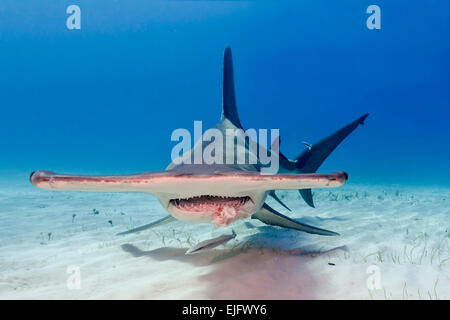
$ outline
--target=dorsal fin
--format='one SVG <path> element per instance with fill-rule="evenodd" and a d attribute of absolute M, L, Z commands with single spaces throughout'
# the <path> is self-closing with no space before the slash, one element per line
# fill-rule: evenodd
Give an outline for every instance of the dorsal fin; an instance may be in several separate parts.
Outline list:
<path fill-rule="evenodd" d="M 233 65 L 232 58 L 231 49 L 229 46 L 225 49 L 224 56 L 223 83 L 223 100 L 222 119 L 226 118 L 234 124 L 237 128 L 242 128 L 238 115 L 235 96 L 234 85 Z"/>

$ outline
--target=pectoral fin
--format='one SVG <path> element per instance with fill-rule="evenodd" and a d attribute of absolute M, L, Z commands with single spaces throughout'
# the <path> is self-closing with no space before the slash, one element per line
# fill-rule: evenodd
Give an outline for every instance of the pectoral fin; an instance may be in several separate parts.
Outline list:
<path fill-rule="evenodd" d="M 313 234 L 328 236 L 335 236 L 340 234 L 335 232 L 311 226 L 298 222 L 279 213 L 266 204 L 264 204 L 261 210 L 252 215 L 252 219 L 257 219 L 267 224 L 287 228 L 293 229 Z"/>

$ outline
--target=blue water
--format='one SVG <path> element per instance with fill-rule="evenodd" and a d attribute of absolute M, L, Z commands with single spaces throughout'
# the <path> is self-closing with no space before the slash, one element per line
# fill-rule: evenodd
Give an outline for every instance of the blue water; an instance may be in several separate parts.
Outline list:
<path fill-rule="evenodd" d="M 23 182 L 28 183 L 26 173 L 39 169 L 76 173 L 126 173 L 164 169 L 170 161 L 170 152 L 175 143 L 170 141 L 171 132 L 177 128 L 193 129 L 193 120 L 202 120 L 206 128 L 219 120 L 221 109 L 222 57 L 225 46 L 230 45 L 233 51 L 237 100 L 241 121 L 246 128 L 279 128 L 282 139 L 281 150 L 292 158 L 303 149 L 301 141 L 315 142 L 365 113 L 370 112 L 366 125 L 357 129 L 327 160 L 319 171 L 346 170 L 353 182 L 450 186 L 450 36 L 450 3 L 445 1 L 249 1 L 74 1 L 41 0 L 25 2 L 2 0 L 0 4 L 0 151 L 0 174 L 23 173 Z M 66 25 L 66 7 L 71 4 L 79 5 L 82 12 L 82 30 L 67 30 Z M 366 9 L 371 3 L 381 6 L 381 30 L 368 30 Z"/>

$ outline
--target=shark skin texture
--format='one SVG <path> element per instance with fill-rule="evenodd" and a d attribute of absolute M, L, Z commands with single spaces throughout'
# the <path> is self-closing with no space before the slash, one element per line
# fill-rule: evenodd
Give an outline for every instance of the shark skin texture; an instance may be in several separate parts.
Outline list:
<path fill-rule="evenodd" d="M 257 164 L 238 164 L 237 155 L 234 155 L 234 162 L 230 164 L 226 160 L 226 148 L 223 149 L 223 164 L 207 164 L 204 160 L 200 162 L 180 163 L 174 160 L 164 171 L 150 172 L 126 175 L 101 175 L 97 176 L 62 174 L 44 170 L 35 171 L 30 176 L 31 183 L 36 187 L 49 190 L 67 190 L 97 192 L 133 192 L 146 193 L 155 195 L 163 207 L 170 215 L 149 224 L 119 234 L 126 234 L 140 231 L 173 221 L 178 220 L 189 222 L 212 223 L 219 227 L 227 226 L 237 220 L 249 218 L 257 219 L 267 224 L 322 235 L 338 235 L 337 233 L 300 223 L 277 212 L 265 203 L 266 199 L 270 195 L 287 208 L 276 196 L 275 190 L 311 190 L 311 188 L 332 188 L 341 186 L 347 181 L 348 175 L 341 171 L 325 174 L 314 173 L 328 155 L 359 125 L 363 123 L 367 115 L 364 116 L 325 139 L 309 148 L 294 160 L 290 160 L 281 153 L 279 157 L 280 165 L 279 173 L 270 175 L 261 174 L 263 166 L 260 162 L 256 153 L 245 144 L 245 153 L 258 159 Z M 221 119 L 213 128 L 219 131 L 225 136 L 227 129 L 243 129 L 238 115 L 235 98 L 233 68 L 231 49 L 227 47 L 224 54 L 223 93 L 223 106 Z M 194 160 L 194 155 L 199 151 L 204 150 L 213 141 L 204 141 L 200 139 L 192 149 L 181 155 L 181 158 Z M 238 139 L 250 138 L 242 131 Z"/>

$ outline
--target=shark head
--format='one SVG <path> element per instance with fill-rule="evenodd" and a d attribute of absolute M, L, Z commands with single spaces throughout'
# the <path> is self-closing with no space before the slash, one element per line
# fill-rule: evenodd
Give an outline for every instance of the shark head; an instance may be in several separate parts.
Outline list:
<path fill-rule="evenodd" d="M 153 194 L 157 197 L 163 207 L 176 219 L 189 222 L 208 222 L 220 226 L 225 226 L 237 220 L 249 217 L 256 212 L 261 209 L 270 190 L 286 190 L 324 187 L 336 187 L 345 183 L 348 175 L 342 171 L 329 174 L 292 174 L 262 175 L 256 171 L 245 171 L 225 166 L 197 165 L 187 165 L 164 171 L 143 173 L 131 175 L 116 175 L 96 176 L 59 174 L 43 170 L 33 172 L 30 178 L 32 184 L 42 189 L 55 190 L 66 190 L 100 192 L 137 192 Z"/>
<path fill-rule="evenodd" d="M 244 171 L 232 168 L 222 165 L 183 165 L 168 171 L 172 172 L 177 176 L 184 175 L 187 179 L 192 178 L 188 186 L 172 189 L 170 193 L 157 193 L 156 195 L 162 206 L 176 219 L 188 222 L 201 222 L 212 223 L 218 226 L 226 226 L 237 220 L 247 218 L 260 209 L 266 198 L 266 190 L 264 190 L 245 182 L 248 177 Z"/>

